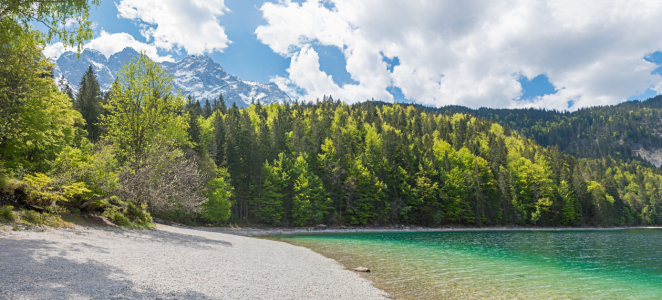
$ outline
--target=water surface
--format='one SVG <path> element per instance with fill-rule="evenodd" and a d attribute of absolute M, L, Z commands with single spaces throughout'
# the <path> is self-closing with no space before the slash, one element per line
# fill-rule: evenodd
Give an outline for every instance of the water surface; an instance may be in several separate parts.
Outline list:
<path fill-rule="evenodd" d="M 662 229 L 633 229 L 626 230 L 563 231 L 473 231 L 435 232 L 351 233 L 333 233 L 285 235 L 274 238 L 285 242 L 306 247 L 338 261 L 350 269 L 360 266 L 370 267 L 372 273 L 364 275 L 379 287 L 399 299 L 479 298 L 486 299 L 662 299 Z"/>

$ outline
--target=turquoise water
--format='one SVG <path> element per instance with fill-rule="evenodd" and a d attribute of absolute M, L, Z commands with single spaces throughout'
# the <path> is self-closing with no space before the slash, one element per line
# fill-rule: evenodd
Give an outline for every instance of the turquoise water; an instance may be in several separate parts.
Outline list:
<path fill-rule="evenodd" d="M 486 299 L 662 299 L 662 229 L 633 229 L 627 230 L 566 231 L 479 231 L 311 234 L 276 237 L 282 241 L 306 247 L 338 261 L 351 270 L 359 266 L 369 267 L 373 272 L 363 275 L 398 299 L 480 298 Z"/>

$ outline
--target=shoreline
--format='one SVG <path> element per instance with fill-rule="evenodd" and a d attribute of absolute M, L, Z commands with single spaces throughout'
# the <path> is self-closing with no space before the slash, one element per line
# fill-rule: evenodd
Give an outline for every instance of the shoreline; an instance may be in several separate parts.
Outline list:
<path fill-rule="evenodd" d="M 445 232 L 468 231 L 584 231 L 607 230 L 655 229 L 662 229 L 662 226 L 625 226 L 603 227 L 537 227 L 515 226 L 472 227 L 433 227 L 411 226 L 404 226 L 404 228 L 391 227 L 328 227 L 324 228 L 308 227 L 282 228 L 284 227 L 265 228 L 253 227 L 240 227 L 236 228 L 224 227 L 192 227 L 192 229 L 210 232 L 216 232 L 249 237 L 254 236 L 258 237 L 261 236 L 286 235 L 303 234 L 339 233 L 364 233 L 379 232 L 383 233 L 398 232 Z M 184 226 L 171 225 L 175 227 L 182 227 Z"/>
<path fill-rule="evenodd" d="M 370 299 L 389 299 L 388 293 L 375 287 L 372 281 L 351 270 L 344 268 L 341 264 L 310 249 L 282 242 L 172 226 L 158 225 L 157 230 L 132 230 L 110 227 L 82 227 L 55 229 L 23 229 L 15 231 L 0 224 L 0 287 L 0 299 L 107 299 L 117 297 L 131 299 Z"/>

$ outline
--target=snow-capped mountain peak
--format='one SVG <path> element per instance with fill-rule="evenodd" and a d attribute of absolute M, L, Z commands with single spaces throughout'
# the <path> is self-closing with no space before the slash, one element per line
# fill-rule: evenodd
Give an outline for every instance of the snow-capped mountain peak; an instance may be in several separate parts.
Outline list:
<path fill-rule="evenodd" d="M 229 74 L 217 63 L 207 55 L 190 55 L 177 62 L 164 62 L 160 63 L 173 77 L 175 88 L 200 100 L 207 98 L 214 99 L 222 93 L 226 101 L 229 105 L 234 102 L 240 107 L 247 107 L 253 98 L 265 104 L 274 103 L 288 103 L 292 100 L 273 83 L 265 83 L 241 80 L 237 76 Z M 54 70 L 54 78 L 64 76 L 76 88 L 83 74 L 89 65 L 93 66 L 101 87 L 105 90 L 109 89 L 119 69 L 133 58 L 138 58 L 139 54 L 135 49 L 128 47 L 123 50 L 110 56 L 108 59 L 97 50 L 85 49 L 78 60 L 74 52 L 67 52 L 61 55 Z"/>

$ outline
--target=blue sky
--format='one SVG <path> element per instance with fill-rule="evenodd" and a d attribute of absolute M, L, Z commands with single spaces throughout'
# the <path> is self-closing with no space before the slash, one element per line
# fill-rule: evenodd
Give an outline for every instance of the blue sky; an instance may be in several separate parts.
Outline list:
<path fill-rule="evenodd" d="M 614 104 L 625 100 L 644 99 L 657 95 L 662 88 L 662 43 L 659 38 L 662 24 L 654 14 L 662 11 L 662 6 L 643 1 L 589 1 L 582 3 L 554 1 L 545 6 L 509 1 L 486 4 L 481 1 L 386 1 L 368 0 L 356 2 L 347 0 L 302 1 L 192 0 L 102 0 L 101 5 L 92 11 L 89 19 L 96 24 L 94 39 L 86 45 L 109 55 L 125 46 L 142 47 L 152 58 L 178 60 L 189 54 L 207 54 L 230 73 L 246 80 L 276 83 L 293 97 L 311 100 L 328 93 L 349 103 L 373 98 L 386 101 L 413 102 L 437 106 L 455 104 L 477 107 L 541 107 L 573 110 L 582 106 Z M 53 44 L 44 51 L 54 58 L 64 49 Z M 616 11 L 609 8 L 618 4 L 625 8 Z"/>

